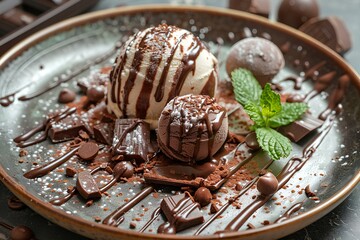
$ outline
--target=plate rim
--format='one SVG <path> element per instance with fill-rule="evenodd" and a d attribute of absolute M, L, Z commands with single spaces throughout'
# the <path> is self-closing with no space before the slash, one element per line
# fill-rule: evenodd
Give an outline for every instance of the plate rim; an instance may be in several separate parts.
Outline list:
<path fill-rule="evenodd" d="M 154 12 L 162 12 L 166 11 L 177 12 L 191 11 L 205 13 L 215 15 L 229 16 L 240 19 L 245 19 L 259 23 L 284 32 L 318 49 L 329 57 L 335 62 L 349 75 L 352 80 L 354 85 L 360 89 L 360 76 L 341 56 L 323 44 L 309 36 L 297 30 L 283 24 L 275 22 L 263 17 L 258 16 L 248 13 L 230 9 L 205 6 L 176 6 L 165 4 L 152 4 L 146 5 L 129 6 L 103 10 L 82 15 L 65 20 L 44 29 L 17 44 L 5 53 L 0 59 L 0 71 L 4 68 L 14 59 L 20 55 L 27 49 L 44 40 L 49 37 L 73 28 L 78 26 L 82 26 L 102 19 L 129 14 L 133 14 L 143 12 L 145 8 L 149 11 Z M 9 190 L 36 212 L 53 222 L 69 230 L 85 236 L 92 237 L 96 234 L 102 233 L 102 238 L 108 238 L 112 239 L 122 234 L 122 236 L 131 239 L 137 239 L 140 237 L 148 239 L 168 239 L 169 235 L 158 235 L 146 233 L 141 233 L 91 222 L 76 216 L 70 215 L 33 195 L 26 190 L 23 185 L 17 183 L 13 177 L 6 173 L 5 169 L 0 165 L 0 179 Z M 271 231 L 275 228 L 279 229 L 280 234 L 272 236 L 277 238 L 288 235 L 287 228 L 291 225 L 294 232 L 319 219 L 329 212 L 342 202 L 352 191 L 360 181 L 360 170 L 344 187 L 327 200 L 321 203 L 309 211 L 297 216 L 291 218 L 284 222 L 266 226 L 256 229 L 225 234 L 223 239 L 236 239 L 240 237 L 248 239 L 255 239 L 266 232 Z M 201 235 L 194 237 L 197 239 L 214 239 L 220 237 L 217 235 Z M 191 236 L 174 235 L 170 238 L 177 239 L 195 239 Z M 86 232 L 77 230 L 79 229 L 88 231 Z M 100 228 L 102 232 L 96 230 Z"/>

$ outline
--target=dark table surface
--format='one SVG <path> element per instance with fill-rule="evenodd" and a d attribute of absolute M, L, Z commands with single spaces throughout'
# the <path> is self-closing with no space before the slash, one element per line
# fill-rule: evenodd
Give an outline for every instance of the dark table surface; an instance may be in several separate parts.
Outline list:
<path fill-rule="evenodd" d="M 358 185 L 347 199 L 331 212 L 316 222 L 299 231 L 282 239 L 285 240 L 312 240 L 326 240 L 330 239 L 343 240 L 356 240 L 360 239 L 360 185 Z M 15 211 L 8 208 L 7 201 L 12 195 L 0 181 L 0 220 L 12 225 L 25 225 L 30 227 L 35 233 L 36 237 L 40 240 L 51 239 L 55 240 L 59 239 L 70 239 L 74 240 L 87 239 L 83 237 L 70 232 L 48 221 L 27 207 L 23 210 Z M 319 0 L 321 12 L 321 16 L 326 16 L 335 15 L 341 18 L 346 24 L 352 36 L 353 48 L 345 55 L 345 59 L 354 67 L 357 72 L 360 72 L 360 17 L 359 13 L 360 5 L 360 0 L 348 0 L 344 1 L 334 0 Z M 133 5 L 154 2 L 158 3 L 187 4 L 197 4 L 210 5 L 220 7 L 227 7 L 227 1 L 201 0 L 167 0 L 157 1 L 135 0 L 100 0 L 98 4 L 89 11 L 94 11 L 109 8 L 125 4 Z M 272 9 L 271 18 L 274 19 L 276 14 L 276 10 L 280 0 L 272 0 L 271 5 Z M 0 240 L 7 240 L 8 231 L 0 227 Z"/>

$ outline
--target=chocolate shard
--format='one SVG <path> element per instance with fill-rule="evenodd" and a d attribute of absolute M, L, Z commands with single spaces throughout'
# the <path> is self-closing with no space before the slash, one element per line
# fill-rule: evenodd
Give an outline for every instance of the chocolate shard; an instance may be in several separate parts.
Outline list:
<path fill-rule="evenodd" d="M 113 152 L 115 156 L 120 155 L 124 156 L 125 160 L 129 160 L 134 159 L 137 161 L 144 162 L 146 161 L 150 144 L 150 125 L 142 120 L 138 119 L 117 119 L 115 123 L 114 135 L 113 142 Z"/>
<path fill-rule="evenodd" d="M 92 199 L 101 198 L 101 193 L 98 186 L 97 185 L 95 180 L 89 171 L 83 171 L 79 173 L 78 174 L 76 184 L 76 188 L 82 197 L 87 200 L 88 199 Z"/>
<path fill-rule="evenodd" d="M 94 138 L 96 142 L 105 144 L 110 145 L 112 144 L 114 133 L 114 123 L 102 123 L 95 125 L 93 128 L 94 134 Z"/>
<path fill-rule="evenodd" d="M 207 161 L 190 165 L 186 163 L 179 161 L 175 161 L 169 158 L 162 153 L 158 153 L 152 161 L 149 168 L 147 168 L 147 172 L 144 173 L 144 177 L 146 181 L 151 183 L 178 186 L 180 187 L 185 185 L 195 187 L 199 187 L 202 180 L 207 178 L 209 175 L 215 171 L 218 165 L 218 161 Z"/>
<path fill-rule="evenodd" d="M 269 17 L 270 7 L 270 1 L 268 0 L 229 0 L 229 8 L 248 12 L 262 16 L 267 18 Z"/>
<path fill-rule="evenodd" d="M 204 218 L 199 209 L 199 204 L 194 202 L 188 192 L 180 194 L 169 197 L 163 199 L 160 205 L 161 210 L 164 214 L 168 222 L 161 225 L 158 229 L 158 233 L 170 233 L 174 234 L 185 229 L 195 226 L 204 222 Z"/>
<path fill-rule="evenodd" d="M 160 152 L 148 162 L 143 176 L 146 182 L 155 184 L 175 186 L 182 187 L 186 186 L 196 188 L 203 186 L 212 191 L 218 189 L 226 182 L 227 178 L 235 173 L 238 169 L 249 161 L 250 161 L 253 156 L 253 151 L 245 144 L 239 144 L 238 147 L 230 151 L 222 149 L 210 160 L 207 160 L 191 165 L 170 159 Z"/>
<path fill-rule="evenodd" d="M 71 140 L 74 139 L 79 136 L 79 131 L 84 131 L 90 134 L 91 131 L 87 125 L 82 121 L 80 116 L 79 115 L 75 113 L 59 121 L 51 123 L 50 128 L 48 135 L 52 141 L 54 143 Z"/>
<path fill-rule="evenodd" d="M 323 121 L 309 114 L 304 114 L 302 118 L 293 122 L 289 125 L 283 126 L 278 129 L 279 132 L 288 137 L 294 142 L 298 142 L 311 132 L 320 127 L 323 123 Z"/>
<path fill-rule="evenodd" d="M 323 19 L 316 18 L 310 19 L 298 29 L 323 43 L 341 55 L 347 52 L 352 46 L 350 33 L 345 25 L 342 20 L 335 16 L 330 16 Z"/>

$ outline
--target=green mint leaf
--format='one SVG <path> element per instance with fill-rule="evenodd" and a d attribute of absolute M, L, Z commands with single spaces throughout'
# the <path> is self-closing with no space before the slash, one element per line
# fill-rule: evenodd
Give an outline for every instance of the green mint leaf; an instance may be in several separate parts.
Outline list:
<path fill-rule="evenodd" d="M 240 104 L 244 106 L 249 102 L 258 103 L 261 95 L 262 89 L 260 85 L 256 79 L 250 71 L 245 69 L 240 68 L 235 70 L 231 73 L 232 83 L 234 88 L 235 98 Z"/>
<path fill-rule="evenodd" d="M 269 83 L 268 82 L 265 86 L 260 98 L 260 105 L 262 109 L 262 113 L 265 119 L 265 121 L 281 111 L 282 105 L 281 107 L 280 95 L 272 90 Z"/>
<path fill-rule="evenodd" d="M 248 102 L 244 107 L 245 112 L 246 112 L 254 123 L 255 127 L 265 127 L 265 121 L 264 121 L 260 107 L 255 103 L 251 102 Z"/>
<path fill-rule="evenodd" d="M 289 139 L 284 136 L 275 130 L 274 130 L 270 128 L 258 128 L 254 131 L 256 132 L 257 139 L 261 148 L 268 153 L 271 158 L 275 160 L 279 160 L 280 158 L 289 156 L 289 155 L 292 150 L 292 146 Z"/>
<path fill-rule="evenodd" d="M 305 103 L 284 103 L 280 112 L 273 116 L 269 119 L 269 126 L 272 128 L 276 128 L 282 126 L 287 125 L 293 122 L 299 118 L 308 108 L 307 104 Z"/>

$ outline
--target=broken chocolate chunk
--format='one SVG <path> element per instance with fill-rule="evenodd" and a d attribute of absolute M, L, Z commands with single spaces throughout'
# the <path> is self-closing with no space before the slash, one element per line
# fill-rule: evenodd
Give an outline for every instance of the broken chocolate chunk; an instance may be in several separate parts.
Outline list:
<path fill-rule="evenodd" d="M 89 171 L 83 171 L 79 173 L 78 174 L 76 185 L 76 188 L 82 197 L 87 200 L 90 199 L 102 198 L 101 197 L 101 193 L 99 188 L 97 185 L 95 180 Z"/>
<path fill-rule="evenodd" d="M 352 46 L 351 39 L 349 32 L 344 23 L 340 19 L 335 16 L 329 16 L 329 17 L 322 19 L 315 18 L 311 19 L 301 26 L 299 30 L 300 30 L 318 40 L 337 52 L 337 53 L 342 54 L 346 53 Z"/>
<path fill-rule="evenodd" d="M 323 123 L 323 121 L 317 118 L 316 118 L 309 114 L 304 114 L 302 118 L 288 125 L 280 127 L 278 131 L 289 138 L 294 142 L 298 142 L 299 141 L 311 132 L 320 127 Z"/>
<path fill-rule="evenodd" d="M 83 160 L 88 161 L 93 159 L 97 156 L 99 149 L 99 145 L 93 142 L 87 142 L 81 145 L 78 151 L 78 156 Z"/>
<path fill-rule="evenodd" d="M 150 125 L 147 123 L 139 119 L 117 119 L 115 123 L 114 135 L 113 142 L 113 151 L 114 155 L 123 155 L 126 160 L 130 160 L 134 159 L 141 162 L 146 162 L 150 143 Z"/>
<path fill-rule="evenodd" d="M 74 175 L 78 172 L 77 171 L 75 168 L 67 166 L 66 169 L 66 176 L 71 177 L 76 176 Z"/>
<path fill-rule="evenodd" d="M 95 141 L 96 141 L 99 143 L 108 144 L 106 145 L 111 145 L 113 140 L 114 132 L 114 123 L 102 123 L 95 125 L 93 128 Z"/>
<path fill-rule="evenodd" d="M 89 129 L 78 114 L 73 114 L 61 120 L 56 122 L 52 122 L 49 130 L 48 134 L 50 138 L 54 143 L 71 140 L 74 139 L 79 136 L 79 131 L 82 130 L 89 133 Z"/>
<path fill-rule="evenodd" d="M 199 209 L 199 204 L 194 202 L 189 194 L 186 191 L 185 193 L 169 197 L 163 199 L 160 205 L 161 210 L 164 214 L 168 221 L 158 227 L 158 233 L 176 234 L 175 233 L 194 226 L 200 224 L 204 222 L 204 218 Z"/>

